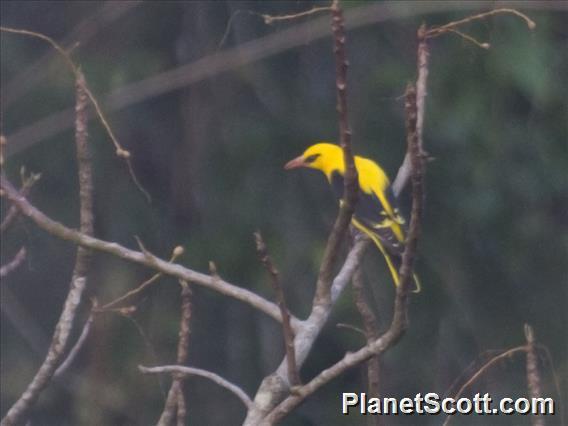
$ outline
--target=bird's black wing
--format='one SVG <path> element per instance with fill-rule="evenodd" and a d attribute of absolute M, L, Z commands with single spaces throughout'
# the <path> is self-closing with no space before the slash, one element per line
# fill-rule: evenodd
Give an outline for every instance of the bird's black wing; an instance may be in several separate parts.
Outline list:
<path fill-rule="evenodd" d="M 399 239 L 393 230 L 393 226 L 400 226 L 404 237 L 405 231 L 404 223 L 400 223 L 402 219 L 398 212 L 396 199 L 390 187 L 385 190 L 385 196 L 387 201 L 391 206 L 396 216 L 395 218 L 388 214 L 380 200 L 374 193 L 369 194 L 359 190 L 359 196 L 355 208 L 354 217 L 364 228 L 378 237 L 385 248 L 389 253 L 396 256 L 400 256 L 404 250 L 404 241 Z M 344 178 L 338 171 L 331 174 L 331 185 L 338 200 L 342 200 L 344 188 Z"/>

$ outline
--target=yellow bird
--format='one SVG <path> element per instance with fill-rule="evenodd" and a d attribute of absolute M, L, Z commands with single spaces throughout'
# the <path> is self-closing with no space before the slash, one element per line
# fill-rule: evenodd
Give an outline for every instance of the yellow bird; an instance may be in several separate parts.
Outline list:
<path fill-rule="evenodd" d="M 359 196 L 352 219 L 352 224 L 359 230 L 370 237 L 384 257 L 396 287 L 400 283 L 399 269 L 406 238 L 405 220 L 400 213 L 386 173 L 378 164 L 367 158 L 355 156 L 354 161 L 358 174 Z M 290 161 L 283 167 L 287 170 L 302 167 L 311 168 L 323 172 L 337 197 L 340 202 L 343 196 L 345 167 L 342 147 L 329 143 L 322 142 L 311 146 L 300 156 Z M 420 284 L 418 278 L 414 275 L 416 292 L 420 291 Z"/>

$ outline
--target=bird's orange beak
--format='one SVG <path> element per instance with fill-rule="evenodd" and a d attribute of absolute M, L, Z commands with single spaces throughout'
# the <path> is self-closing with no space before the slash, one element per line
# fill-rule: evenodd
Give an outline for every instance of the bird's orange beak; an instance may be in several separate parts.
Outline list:
<path fill-rule="evenodd" d="M 303 156 L 298 156 L 300 157 L 295 158 L 284 165 L 284 169 L 287 170 L 306 166 L 305 160 L 304 160 Z"/>

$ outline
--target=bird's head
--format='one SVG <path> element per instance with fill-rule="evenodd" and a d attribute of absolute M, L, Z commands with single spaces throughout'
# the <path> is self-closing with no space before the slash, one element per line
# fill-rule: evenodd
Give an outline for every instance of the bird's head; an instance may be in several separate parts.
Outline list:
<path fill-rule="evenodd" d="M 303 154 L 285 164 L 284 169 L 287 170 L 303 167 L 319 170 L 325 173 L 328 177 L 335 170 L 343 172 L 344 168 L 343 151 L 339 146 L 329 143 L 321 142 L 307 148 Z"/>

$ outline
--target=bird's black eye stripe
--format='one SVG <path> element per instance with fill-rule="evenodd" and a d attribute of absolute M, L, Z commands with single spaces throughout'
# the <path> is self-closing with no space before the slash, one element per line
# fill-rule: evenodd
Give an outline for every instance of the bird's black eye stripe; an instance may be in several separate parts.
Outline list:
<path fill-rule="evenodd" d="M 312 163 L 322 154 L 314 154 L 305 158 L 305 162 L 308 163 Z"/>

